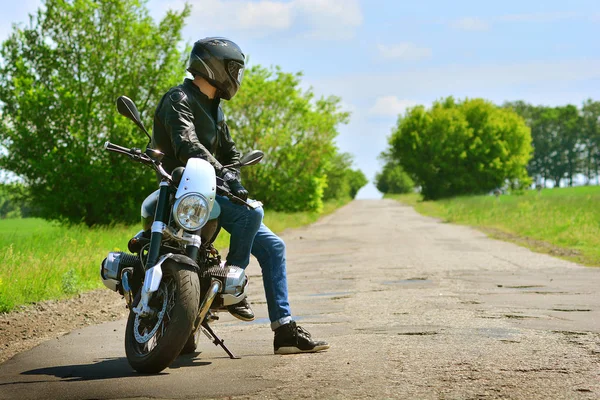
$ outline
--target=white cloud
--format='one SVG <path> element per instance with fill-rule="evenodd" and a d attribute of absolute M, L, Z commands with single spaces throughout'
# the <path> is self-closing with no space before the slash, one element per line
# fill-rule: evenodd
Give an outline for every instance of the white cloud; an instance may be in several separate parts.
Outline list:
<path fill-rule="evenodd" d="M 416 44 L 410 42 L 402 42 L 402 43 L 391 45 L 378 44 L 377 48 L 381 57 L 385 59 L 396 59 L 406 61 L 415 61 L 430 58 L 432 54 L 431 48 L 418 47 Z"/>
<path fill-rule="evenodd" d="M 363 24 L 363 15 L 358 0 L 292 0 L 291 5 L 296 13 L 300 20 L 304 20 L 310 27 L 307 36 L 330 39 L 343 39 L 353 37 L 355 28 Z"/>
<path fill-rule="evenodd" d="M 190 0 L 186 1 L 191 5 L 191 14 L 187 21 L 186 30 L 201 31 L 212 36 L 220 35 L 226 31 L 240 31 L 245 32 L 252 36 L 261 36 L 289 29 L 292 25 L 293 21 L 291 4 L 277 1 L 267 0 L 254 1 L 238 0 L 227 1 L 221 0 Z M 172 0 L 168 1 L 152 0 L 150 7 L 155 18 L 162 18 L 168 9 L 180 10 L 184 8 L 186 0 Z M 197 32 L 194 36 L 198 36 Z"/>
<path fill-rule="evenodd" d="M 394 117 L 404 113 L 408 108 L 415 106 L 418 104 L 417 102 L 410 100 L 399 99 L 398 96 L 384 96 L 377 98 L 376 102 L 369 110 L 369 115 L 382 116 L 390 116 Z"/>
<path fill-rule="evenodd" d="M 299 10 L 301 10 L 313 20 L 331 23 L 339 23 L 350 26 L 358 26 L 362 24 L 363 18 L 358 0 L 293 0 L 291 3 Z M 334 18 L 337 22 L 330 20 Z"/>
<path fill-rule="evenodd" d="M 240 2 L 239 8 L 236 17 L 239 28 L 243 30 L 261 29 L 278 30 L 284 30 L 290 28 L 292 24 L 291 4 L 287 3 L 282 3 L 274 1 L 260 1 L 258 2 Z"/>
<path fill-rule="evenodd" d="M 286 31 L 292 28 L 298 28 L 305 31 L 303 35 L 318 38 L 343 39 L 352 37 L 356 28 L 362 24 L 363 17 L 358 0 L 294 0 L 288 1 L 266 0 L 253 1 L 249 0 L 188 0 L 192 7 L 191 15 L 188 21 L 188 29 L 201 30 L 205 32 L 237 31 L 253 37 L 261 37 Z M 183 9 L 185 0 L 171 0 L 167 1 L 153 0 L 151 6 L 156 18 L 162 17 L 167 9 Z"/>
<path fill-rule="evenodd" d="M 489 30 L 490 26 L 488 22 L 480 18 L 474 17 L 465 17 L 451 22 L 450 26 L 455 29 L 469 31 L 484 31 Z"/>

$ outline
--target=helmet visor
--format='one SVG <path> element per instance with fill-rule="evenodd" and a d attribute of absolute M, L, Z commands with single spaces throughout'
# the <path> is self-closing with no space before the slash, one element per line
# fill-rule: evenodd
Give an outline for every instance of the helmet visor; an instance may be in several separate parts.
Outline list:
<path fill-rule="evenodd" d="M 241 85 L 243 78 L 245 69 L 243 64 L 236 61 L 229 61 L 227 65 L 228 70 L 229 74 L 234 81 L 239 85 Z"/>

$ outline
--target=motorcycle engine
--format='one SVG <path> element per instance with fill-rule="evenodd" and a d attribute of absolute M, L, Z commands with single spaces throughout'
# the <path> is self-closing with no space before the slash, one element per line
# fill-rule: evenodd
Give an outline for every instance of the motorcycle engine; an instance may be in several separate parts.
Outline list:
<path fill-rule="evenodd" d="M 215 300 L 211 308 L 216 308 L 236 304 L 246 298 L 246 288 L 248 284 L 248 279 L 245 274 L 245 270 L 241 268 L 233 266 L 216 266 L 203 270 L 200 275 L 201 279 L 201 286 L 204 293 L 210 285 L 211 281 L 215 279 L 221 281 L 221 294 Z"/>
<path fill-rule="evenodd" d="M 114 291 L 119 291 L 121 282 L 121 274 L 124 268 L 131 267 L 135 270 L 135 268 L 141 268 L 141 263 L 138 257 L 132 254 L 121 252 L 111 252 L 102 262 L 100 271 L 102 280 L 106 287 Z"/>

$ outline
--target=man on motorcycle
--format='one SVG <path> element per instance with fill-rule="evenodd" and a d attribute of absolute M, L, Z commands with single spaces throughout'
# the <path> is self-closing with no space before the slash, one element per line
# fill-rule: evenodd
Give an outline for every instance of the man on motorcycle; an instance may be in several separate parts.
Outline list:
<path fill-rule="evenodd" d="M 245 56 L 235 43 L 225 38 L 205 38 L 195 43 L 191 52 L 187 69 L 194 77 L 171 89 L 163 96 L 155 112 L 152 145 L 164 153 L 163 165 L 169 173 L 176 167 L 185 166 L 189 158 L 196 157 L 202 158 L 212 164 L 217 174 L 228 186 L 232 194 L 244 200 L 248 200 L 248 191 L 241 185 L 239 169 L 223 167 L 239 161 L 240 155 L 230 134 L 220 104 L 221 99 L 230 100 L 237 92 L 242 82 L 245 65 Z M 264 225 L 262 208 L 253 209 L 231 202 L 226 196 L 216 196 L 221 209 L 220 222 L 222 227 L 231 234 L 230 247 L 226 262 L 230 265 L 247 268 L 251 253 L 256 257 L 261 267 L 271 327 L 274 332 L 274 350 L 276 354 L 288 354 L 326 350 L 330 347 L 326 342 L 313 340 L 308 332 L 293 321 L 288 300 L 285 249 L 285 243 Z M 245 299 L 240 303 L 228 307 L 229 312 L 237 318 L 247 321 L 254 320 L 254 313 Z"/>

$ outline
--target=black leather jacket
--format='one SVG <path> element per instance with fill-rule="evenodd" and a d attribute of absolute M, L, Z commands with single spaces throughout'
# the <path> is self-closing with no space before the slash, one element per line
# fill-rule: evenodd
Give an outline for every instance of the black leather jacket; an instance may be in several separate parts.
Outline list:
<path fill-rule="evenodd" d="M 238 162 L 240 158 L 240 154 L 237 150 L 224 119 L 224 115 L 220 105 L 220 99 L 208 99 L 190 79 L 185 79 L 184 83 L 170 89 L 162 98 L 155 112 L 152 139 L 152 147 L 164 153 L 163 166 L 169 174 L 176 167 L 185 166 L 189 158 L 196 157 L 201 158 L 209 162 L 215 169 L 217 176 L 222 177 L 226 171 L 222 166 Z M 237 169 L 228 170 L 239 173 Z"/>

